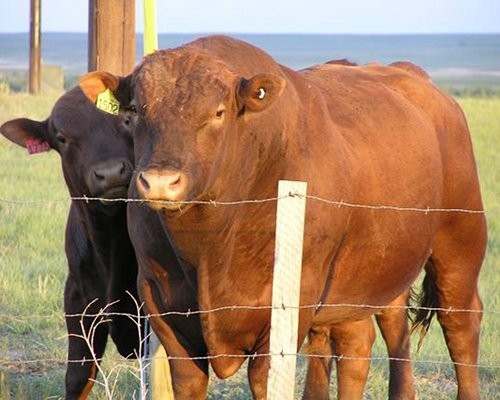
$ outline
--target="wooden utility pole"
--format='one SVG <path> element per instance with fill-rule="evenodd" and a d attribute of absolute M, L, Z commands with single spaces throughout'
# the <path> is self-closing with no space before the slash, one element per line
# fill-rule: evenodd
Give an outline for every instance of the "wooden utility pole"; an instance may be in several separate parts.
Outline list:
<path fill-rule="evenodd" d="M 132 71 L 135 65 L 135 0 L 89 0 L 88 59 L 88 71 L 103 70 L 119 75 L 127 75 Z"/>
<path fill-rule="evenodd" d="M 41 0 L 31 0 L 30 5 L 30 44 L 29 69 L 28 90 L 30 94 L 37 94 L 40 92 L 41 82 L 41 50 L 40 46 L 41 38 Z"/>

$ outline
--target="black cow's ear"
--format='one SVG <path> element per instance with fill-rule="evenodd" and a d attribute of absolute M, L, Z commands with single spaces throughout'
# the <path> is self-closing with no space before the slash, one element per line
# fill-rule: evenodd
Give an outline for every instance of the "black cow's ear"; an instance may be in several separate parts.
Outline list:
<path fill-rule="evenodd" d="M 26 118 L 20 118 L 12 120 L 6 122 L 0 127 L 0 131 L 6 138 L 20 146 L 27 148 L 30 154 L 46 151 L 50 150 L 51 147 L 48 141 L 48 120 L 42 121 L 37 121 Z"/>
<path fill-rule="evenodd" d="M 238 105 L 242 108 L 252 111 L 262 111 L 275 101 L 279 97 L 286 85 L 286 80 L 279 76 L 271 74 L 259 74 L 248 80 L 243 78 L 240 80 L 237 91 Z"/>

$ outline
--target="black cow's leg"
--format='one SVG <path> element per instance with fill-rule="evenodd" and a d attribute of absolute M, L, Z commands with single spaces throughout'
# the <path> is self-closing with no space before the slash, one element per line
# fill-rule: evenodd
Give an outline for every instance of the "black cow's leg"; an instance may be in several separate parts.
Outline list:
<path fill-rule="evenodd" d="M 140 344 L 143 327 L 143 319 L 140 312 L 130 298 L 126 295 L 124 295 L 117 306 L 110 309 L 111 312 L 121 314 L 112 316 L 112 321 L 110 325 L 110 334 L 114 343 L 118 351 L 123 357 L 130 358 L 138 358 L 140 351 Z"/>
<path fill-rule="evenodd" d="M 77 286 L 71 278 L 67 278 L 64 299 L 64 304 L 68 337 L 68 361 L 65 380 L 66 399 L 85 399 L 88 395 L 93 385 L 93 381 L 96 377 L 97 373 L 97 369 L 96 360 L 100 361 L 103 355 L 107 340 L 108 328 L 106 323 L 98 324 L 92 336 L 91 328 L 92 322 L 95 326 L 95 317 L 82 317 L 81 315 L 87 306 L 84 302 Z M 101 305 L 96 302 L 86 309 L 85 313 L 90 315 L 98 312 Z M 86 336 L 88 340 L 83 339 L 81 336 Z"/>
<path fill-rule="evenodd" d="M 112 286 L 115 292 L 108 295 L 110 299 L 120 299 L 108 308 L 111 313 L 116 314 L 111 316 L 110 331 L 111 338 L 115 344 L 118 351 L 123 357 L 130 358 L 138 358 L 140 351 L 141 336 L 143 332 L 143 314 L 139 308 L 140 306 L 136 288 L 128 287 L 124 285 L 120 285 L 120 281 L 114 280 Z M 137 274 L 131 274 L 134 279 L 133 283 L 136 287 L 136 278 Z"/>
<path fill-rule="evenodd" d="M 114 260 L 110 264 L 109 275 L 107 285 L 107 299 L 111 304 L 108 310 L 113 313 L 110 325 L 110 335 L 117 348 L 118 352 L 124 357 L 129 358 L 136 358 L 139 354 L 141 337 L 143 330 L 143 323 L 140 300 L 138 299 L 137 278 L 138 273 L 136 264 L 129 261 L 135 259 L 135 253 L 132 251 L 133 247 L 126 235 L 121 240 L 123 244 L 119 251 L 113 250 L 119 253 L 114 256 Z"/>

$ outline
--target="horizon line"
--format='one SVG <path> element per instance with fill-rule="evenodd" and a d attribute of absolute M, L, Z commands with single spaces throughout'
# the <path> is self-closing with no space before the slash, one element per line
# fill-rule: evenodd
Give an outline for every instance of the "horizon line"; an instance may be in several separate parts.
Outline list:
<path fill-rule="evenodd" d="M 389 36 L 396 35 L 400 36 L 423 35 L 500 35 L 500 31 L 496 32 L 424 32 L 365 32 L 361 33 L 351 32 L 287 32 L 245 32 L 247 31 L 237 32 L 209 31 L 205 32 L 201 31 L 199 32 L 158 32 L 158 35 L 212 35 L 216 34 L 229 35 L 318 35 L 330 36 L 337 35 L 362 36 Z M 45 31 L 42 29 L 41 33 L 78 34 L 88 34 L 88 31 L 53 31 L 49 30 Z M 0 31 L 0 34 L 29 34 L 29 30 L 23 30 L 21 31 Z M 135 35 L 144 34 L 142 31 L 137 31 Z"/>

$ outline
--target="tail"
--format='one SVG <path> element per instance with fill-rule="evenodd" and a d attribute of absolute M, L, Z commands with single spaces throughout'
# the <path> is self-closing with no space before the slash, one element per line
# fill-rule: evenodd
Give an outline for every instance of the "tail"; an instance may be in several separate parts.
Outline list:
<path fill-rule="evenodd" d="M 425 266 L 425 276 L 422 285 L 422 290 L 419 294 L 412 287 L 411 294 L 411 302 L 415 306 L 410 306 L 408 315 L 412 323 L 410 334 L 411 335 L 418 331 L 419 333 L 419 339 L 417 347 L 417 352 L 419 351 L 423 343 L 424 338 L 428 331 L 433 318 L 437 311 L 438 301 L 435 273 L 433 260 L 429 258 Z"/>

